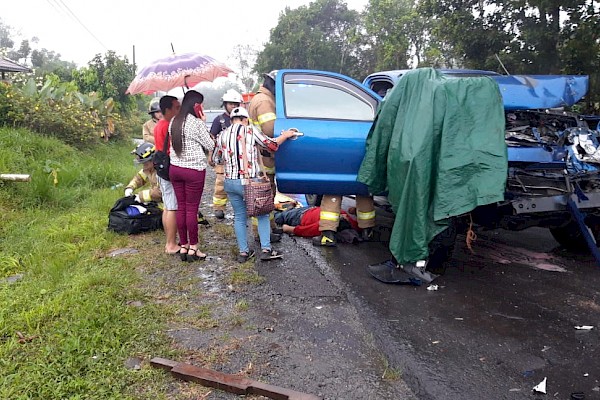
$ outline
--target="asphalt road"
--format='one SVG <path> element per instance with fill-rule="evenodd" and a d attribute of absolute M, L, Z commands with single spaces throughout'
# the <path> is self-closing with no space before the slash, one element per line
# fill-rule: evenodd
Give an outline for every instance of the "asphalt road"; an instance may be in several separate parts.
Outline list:
<path fill-rule="evenodd" d="M 562 250 L 546 229 L 533 228 L 522 232 L 480 231 L 471 253 L 465 245 L 465 237 L 460 234 L 454 256 L 446 273 L 435 281 L 438 291 L 427 290 L 427 285 L 418 287 L 384 284 L 370 277 L 366 265 L 377 263 L 389 257 L 386 242 L 366 243 L 319 249 L 327 264 L 338 273 L 351 301 L 392 366 L 401 370 L 403 378 L 419 399 L 518 399 L 547 398 L 570 399 L 573 392 L 583 392 L 586 399 L 600 399 L 600 359 L 598 350 L 600 322 L 600 269 L 590 256 L 573 254 Z M 541 382 L 547 377 L 547 397 L 533 393 L 532 388 Z M 577 330 L 575 326 L 592 325 L 592 330 Z"/>

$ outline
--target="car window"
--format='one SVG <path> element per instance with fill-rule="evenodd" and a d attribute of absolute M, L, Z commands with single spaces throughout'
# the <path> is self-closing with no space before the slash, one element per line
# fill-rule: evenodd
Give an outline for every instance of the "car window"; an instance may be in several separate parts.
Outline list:
<path fill-rule="evenodd" d="M 214 119 L 220 115 L 221 113 L 222 115 L 222 111 L 205 111 L 206 120 L 206 124 L 209 126 L 211 126 Z"/>
<path fill-rule="evenodd" d="M 284 80 L 285 115 L 289 118 L 304 118 L 373 121 L 377 107 L 377 100 L 372 97 L 356 85 L 338 78 L 314 75 L 286 74 Z"/>

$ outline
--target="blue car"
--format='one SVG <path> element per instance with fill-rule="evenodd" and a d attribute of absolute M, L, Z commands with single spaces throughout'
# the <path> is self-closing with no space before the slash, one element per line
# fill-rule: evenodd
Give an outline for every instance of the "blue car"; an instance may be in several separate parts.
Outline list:
<path fill-rule="evenodd" d="M 471 70 L 441 70 L 445 75 L 456 78 L 476 76 L 488 76 L 497 81 L 503 98 L 506 118 L 506 140 L 508 148 L 509 174 L 504 202 L 479 208 L 474 214 L 479 224 L 491 228 L 519 230 L 534 226 L 548 227 L 560 244 L 571 249 L 595 247 L 595 237 L 600 235 L 600 157 L 599 132 L 589 128 L 585 119 L 575 114 L 566 112 L 561 107 L 573 105 L 586 94 L 588 86 L 588 76 L 509 76 L 487 71 Z M 294 127 L 304 134 L 289 142 L 278 151 L 276 158 L 276 174 L 279 190 L 285 193 L 297 193 L 355 195 L 368 195 L 367 187 L 355 179 L 365 153 L 365 142 L 383 95 L 396 84 L 406 70 L 380 72 L 369 75 L 362 83 L 337 73 L 309 70 L 279 70 L 276 84 L 276 118 L 275 132 Z M 576 221 L 579 217 L 594 234 L 586 236 L 584 226 Z"/>

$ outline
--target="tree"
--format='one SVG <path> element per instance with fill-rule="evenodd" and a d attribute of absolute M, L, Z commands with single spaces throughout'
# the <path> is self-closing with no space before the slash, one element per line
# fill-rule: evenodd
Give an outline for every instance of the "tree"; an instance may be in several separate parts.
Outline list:
<path fill-rule="evenodd" d="M 238 44 L 233 49 L 233 58 L 238 67 L 239 74 L 238 75 L 243 85 L 246 92 L 252 89 L 255 85 L 257 81 L 257 77 L 256 73 L 252 71 L 252 67 L 256 64 L 257 52 L 251 45 L 245 44 Z"/>
<path fill-rule="evenodd" d="M 12 28 L 4 23 L 0 17 L 0 48 L 3 52 L 7 52 L 8 49 L 12 49 L 14 45 L 14 41 L 11 36 L 11 32 Z"/>
<path fill-rule="evenodd" d="M 358 32 L 360 23 L 359 14 L 355 11 L 348 9 L 346 3 L 339 0 L 317 0 L 306 6 L 302 6 L 292 11 L 288 6 L 280 16 L 276 27 L 271 30 L 269 41 L 258 55 L 254 71 L 260 73 L 276 69 L 289 68 L 302 68 L 326 70 L 357 77 L 363 75 L 360 65 Z"/>
<path fill-rule="evenodd" d="M 39 50 L 35 49 L 31 52 L 31 64 L 34 69 L 36 76 L 46 77 L 47 75 L 52 74 L 58 76 L 62 82 L 68 82 L 72 80 L 72 74 L 76 69 L 77 67 L 75 63 L 61 60 L 61 54 L 43 48 Z"/>
<path fill-rule="evenodd" d="M 127 57 L 122 58 L 118 57 L 114 51 L 109 51 L 103 56 L 99 53 L 88 63 L 88 67 L 82 68 L 73 72 L 73 78 L 82 93 L 87 93 L 96 92 L 104 100 L 110 98 L 114 98 L 116 110 L 128 113 L 134 108 L 135 104 L 133 97 L 125 94 L 126 90 L 134 76 L 134 66 L 128 62 Z"/>
<path fill-rule="evenodd" d="M 370 0 L 364 15 L 364 21 L 369 43 L 372 49 L 374 57 L 372 68 L 374 70 L 404 69 L 408 68 L 409 52 L 410 43 L 409 41 L 407 25 L 410 19 L 409 16 L 413 2 L 410 0 Z"/>

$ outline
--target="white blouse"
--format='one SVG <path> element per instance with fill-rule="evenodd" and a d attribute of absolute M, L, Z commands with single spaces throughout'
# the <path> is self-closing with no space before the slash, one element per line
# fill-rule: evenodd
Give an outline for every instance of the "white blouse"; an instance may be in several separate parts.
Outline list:
<path fill-rule="evenodd" d="M 183 144 L 181 154 L 177 155 L 172 145 L 172 140 L 170 146 L 170 163 L 175 166 L 197 170 L 201 171 L 207 169 L 207 163 L 206 154 L 214 149 L 214 143 L 207 128 L 205 123 L 200 119 L 188 114 L 184 122 L 183 137 Z M 173 120 L 170 121 L 169 128 L 169 133 L 172 138 L 172 126 Z"/>

